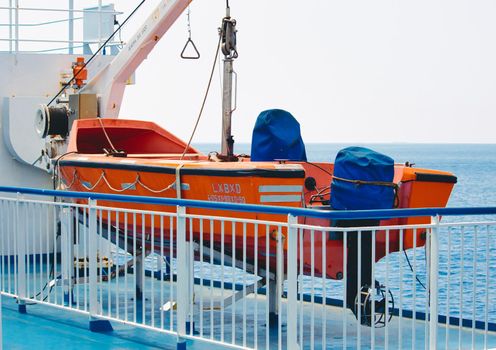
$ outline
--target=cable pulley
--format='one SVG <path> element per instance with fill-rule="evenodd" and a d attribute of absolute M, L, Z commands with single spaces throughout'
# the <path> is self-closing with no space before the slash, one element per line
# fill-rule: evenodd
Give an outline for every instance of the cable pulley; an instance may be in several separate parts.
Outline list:
<path fill-rule="evenodd" d="M 236 45 L 236 32 L 237 34 L 236 25 L 236 20 L 231 18 L 230 16 L 223 17 L 221 33 L 222 40 L 222 44 L 221 46 L 222 52 L 226 58 L 237 58 L 238 56 Z"/>

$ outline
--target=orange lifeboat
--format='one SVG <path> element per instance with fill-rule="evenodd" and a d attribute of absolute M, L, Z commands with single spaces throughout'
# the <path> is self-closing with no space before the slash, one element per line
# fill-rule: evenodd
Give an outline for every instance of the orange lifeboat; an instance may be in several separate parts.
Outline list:
<path fill-rule="evenodd" d="M 201 200 L 208 201 L 296 207 L 326 208 L 332 193 L 328 190 L 333 174 L 333 164 L 327 163 L 276 161 L 253 162 L 246 156 L 235 161 L 223 162 L 203 154 L 152 122 L 118 119 L 83 119 L 74 121 L 67 153 L 57 161 L 64 188 L 76 191 Z M 426 169 L 414 168 L 404 165 L 395 165 L 394 182 L 399 185 L 399 208 L 442 207 L 446 205 L 456 179 L 451 173 Z M 343 264 L 343 240 L 328 238 L 323 242 L 321 237 L 314 237 L 314 251 L 318 262 L 324 244 L 328 255 L 326 267 L 316 266 L 315 274 L 335 279 L 342 278 Z M 188 209 L 188 213 L 192 214 L 278 221 L 287 221 L 286 216 L 273 214 L 217 211 L 212 209 Z M 192 228 L 192 238 L 197 241 L 202 232 L 204 245 L 209 243 L 212 236 L 214 245 L 220 243 L 220 223 L 216 222 L 213 227 L 195 222 Z M 168 212 L 175 212 L 176 208 L 145 204 L 99 201 L 100 205 L 121 208 Z M 255 260 L 254 235 L 258 235 L 259 251 L 265 251 L 266 232 L 247 230 L 247 261 Z M 415 235 L 416 246 L 425 245 L 425 233 L 420 231 L 403 230 L 403 249 L 412 249 Z M 242 239 L 231 238 L 244 231 L 241 226 L 227 225 L 223 228 L 225 246 L 231 246 L 232 240 L 241 243 Z M 161 235 L 156 229 L 160 224 L 146 219 L 144 223 L 138 215 L 135 222 L 129 221 L 128 225 L 145 226 L 146 234 Z M 429 218 L 406 218 L 380 221 L 381 225 L 429 223 Z M 384 231 L 377 231 L 376 261 L 386 255 Z M 400 251 L 399 234 L 389 233 L 389 252 Z M 329 220 L 301 218 L 302 223 L 328 226 L 332 224 Z M 304 266 L 310 257 L 309 235 L 304 235 Z M 236 243 L 236 256 L 241 256 L 243 247 Z M 275 249 L 276 241 L 271 236 L 269 249 Z M 228 255 L 234 252 L 224 251 Z"/>

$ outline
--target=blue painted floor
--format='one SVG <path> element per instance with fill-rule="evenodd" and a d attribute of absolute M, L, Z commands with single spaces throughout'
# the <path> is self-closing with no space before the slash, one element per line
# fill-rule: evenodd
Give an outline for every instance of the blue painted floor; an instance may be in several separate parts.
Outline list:
<path fill-rule="evenodd" d="M 114 331 L 107 334 L 89 332 L 87 316 L 73 313 L 40 305 L 27 305 L 27 314 L 20 314 L 17 310 L 17 305 L 13 299 L 2 296 L 3 306 L 3 349 L 79 349 L 176 349 L 176 337 L 113 323 Z"/>

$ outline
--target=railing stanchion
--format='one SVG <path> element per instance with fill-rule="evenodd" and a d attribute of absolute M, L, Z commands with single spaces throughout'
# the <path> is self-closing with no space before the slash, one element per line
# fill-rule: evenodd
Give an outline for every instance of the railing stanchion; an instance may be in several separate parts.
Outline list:
<path fill-rule="evenodd" d="M 3 303 L 2 305 L 2 291 L 0 291 L 0 350 L 4 349 L 3 348 L 3 340 L 2 325 L 3 321 L 2 312 Z M 3 267 L 2 265 L 2 270 L 0 274 L 0 278 L 3 279 Z"/>
<path fill-rule="evenodd" d="M 189 288 L 188 285 L 189 270 L 188 265 L 190 263 L 187 259 L 186 230 L 186 209 L 182 206 L 177 206 L 177 286 L 177 319 L 178 347 L 179 349 L 183 343 L 185 349 L 185 342 L 182 337 L 186 335 L 186 324 L 189 306 L 188 293 Z"/>
<path fill-rule="evenodd" d="M 429 349 L 437 349 L 437 338 L 438 316 L 438 285 L 439 263 L 439 223 L 440 219 L 439 216 L 434 216 L 431 221 L 433 226 L 430 231 L 431 232 L 430 243 L 430 264 L 429 287 L 430 285 L 429 293 L 430 309 L 429 332 Z"/>
<path fill-rule="evenodd" d="M 89 299 L 89 309 L 90 317 L 96 316 L 98 313 L 97 286 L 97 217 L 96 200 L 90 199 L 88 201 L 89 214 L 88 225 L 88 259 Z"/>
<path fill-rule="evenodd" d="M 288 217 L 288 235 L 287 258 L 287 349 L 298 349 L 297 338 L 297 277 L 297 230 L 295 226 L 297 223 L 297 217 L 290 214 Z"/>
<path fill-rule="evenodd" d="M 109 321 L 105 320 L 100 320 L 95 318 L 101 314 L 101 307 L 98 300 L 98 266 L 97 257 L 98 241 L 99 237 L 97 229 L 97 201 L 93 199 L 89 199 L 88 202 L 89 215 L 88 222 L 88 266 L 89 298 L 90 330 L 96 332 L 107 332 L 112 330 L 112 327 Z"/>
<path fill-rule="evenodd" d="M 18 307 L 18 311 L 21 313 L 26 313 L 26 303 L 25 305 L 27 276 L 26 269 L 26 229 L 25 222 L 26 224 L 25 212 L 23 209 L 25 205 L 22 201 L 23 196 L 19 193 L 17 193 L 16 202 L 16 219 L 17 233 L 16 237 L 17 243 L 17 285 Z"/>
<path fill-rule="evenodd" d="M 0 350 L 4 349 L 3 348 L 3 334 L 2 325 L 3 321 L 2 310 L 3 307 L 2 294 L 4 291 L 4 270 L 5 272 L 4 262 L 5 260 L 3 256 L 1 256 L 0 265 Z M 0 246 L 0 250 L 4 255 L 6 251 L 7 251 L 8 247 L 5 247 L 3 237 L 2 237 Z M 0 234 L 4 234 L 4 230 L 0 230 Z M 0 207 L 3 212 L 4 207 L 3 205 Z M 1 214 L 3 220 L 3 214 L 4 213 L 0 212 L 0 216 Z"/>
<path fill-rule="evenodd" d="M 73 220 L 73 213 L 70 207 L 65 207 L 60 211 L 61 233 L 61 244 L 62 280 L 64 291 L 64 305 L 71 307 L 72 305 L 73 280 L 74 258 L 73 250 L 74 245 L 73 238 L 73 230 L 72 226 Z"/>

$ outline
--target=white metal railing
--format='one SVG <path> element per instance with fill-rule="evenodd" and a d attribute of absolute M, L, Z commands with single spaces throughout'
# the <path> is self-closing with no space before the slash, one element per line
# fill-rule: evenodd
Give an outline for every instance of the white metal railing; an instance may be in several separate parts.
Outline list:
<path fill-rule="evenodd" d="M 21 0 L 9 0 L 8 6 L 0 6 L 0 28 L 8 28 L 8 35 L 0 33 L 0 42 L 8 43 L 8 50 L 2 48 L 1 51 L 7 51 L 11 53 L 26 52 L 50 52 L 57 51 L 72 54 L 77 50 L 81 53 L 87 54 L 91 53 L 90 45 L 94 44 L 100 46 L 113 31 L 114 17 L 122 13 L 114 10 L 112 5 L 103 5 L 101 0 L 95 8 L 75 8 L 75 0 L 63 1 L 68 5 L 56 8 L 21 6 Z M 113 40 L 106 45 L 110 48 L 114 48 L 123 44 L 119 41 Z M 36 30 L 29 33 L 29 29 Z M 44 20 L 39 20 L 40 16 Z"/>
<path fill-rule="evenodd" d="M 176 335 L 180 341 L 191 338 L 238 348 L 294 349 L 301 348 L 447 348 L 488 348 L 496 346 L 496 277 L 493 270 L 496 265 L 496 220 L 455 223 L 440 223 L 436 215 L 429 224 L 378 227 L 371 221 L 342 225 L 339 221 L 329 227 L 305 224 L 301 217 L 289 214 L 287 221 L 259 220 L 253 217 L 219 217 L 202 213 L 185 205 L 157 211 L 115 208 L 98 205 L 96 200 L 68 202 L 25 198 L 18 194 L 16 198 L 0 198 L 1 294 L 17 297 L 20 309 L 33 302 L 86 314 L 93 320 L 109 320 Z M 321 278 L 334 268 L 339 279 Z M 407 266 L 402 250 L 406 247 L 412 269 Z M 353 290 L 361 292 L 352 299 Z"/>

